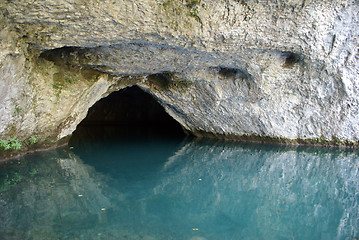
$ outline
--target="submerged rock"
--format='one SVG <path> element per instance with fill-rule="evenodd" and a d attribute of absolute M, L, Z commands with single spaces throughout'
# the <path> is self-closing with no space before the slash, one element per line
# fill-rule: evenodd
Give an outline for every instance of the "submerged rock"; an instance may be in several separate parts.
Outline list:
<path fill-rule="evenodd" d="M 51 0 L 25 1 L 16 0 L 0 2 L 0 139 L 14 137 L 24 142 L 32 135 L 39 141 L 33 146 L 23 144 L 24 148 L 33 148 L 54 146 L 67 141 L 78 124 L 84 119 L 89 108 L 100 99 L 115 91 L 134 85 L 151 94 L 182 127 L 197 136 L 209 136 L 259 139 L 264 138 L 278 141 L 345 144 L 350 145 L 357 144 L 359 137 L 359 111 L 358 16 L 359 6 L 356 1 L 271 1 L 199 0 L 116 1 L 98 0 L 85 1 L 75 0 Z"/>

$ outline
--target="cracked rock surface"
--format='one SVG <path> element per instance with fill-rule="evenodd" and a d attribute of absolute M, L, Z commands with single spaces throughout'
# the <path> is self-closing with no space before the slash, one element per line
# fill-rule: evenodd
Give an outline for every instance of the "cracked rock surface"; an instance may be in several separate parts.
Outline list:
<path fill-rule="evenodd" d="M 166 111 L 186 129 L 196 135 L 212 135 L 220 137 L 237 137 L 248 136 L 305 141 L 311 139 L 334 140 L 344 143 L 357 143 L 359 139 L 359 37 L 359 1 L 273 0 L 262 1 L 252 0 L 110 0 L 5 0 L 0 2 L 0 138 L 15 137 L 22 140 L 35 135 L 41 145 L 54 146 L 67 140 L 93 104 L 110 93 L 135 84 L 156 98 Z"/>

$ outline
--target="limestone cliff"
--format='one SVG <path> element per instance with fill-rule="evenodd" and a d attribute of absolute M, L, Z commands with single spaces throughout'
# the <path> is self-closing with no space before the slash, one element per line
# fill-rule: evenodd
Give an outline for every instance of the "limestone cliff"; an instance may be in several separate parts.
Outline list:
<path fill-rule="evenodd" d="M 53 146 L 67 140 L 93 104 L 110 93 L 131 85 L 137 85 L 154 96 L 170 115 L 186 129 L 196 135 L 210 135 L 239 138 L 245 136 L 282 139 L 290 141 L 330 141 L 342 144 L 357 144 L 359 137 L 359 50 L 359 5 L 358 1 L 334 0 L 278 0 L 119 0 L 5 0 L 0 2 L 0 138 L 15 137 L 25 142 L 30 136 L 36 136 L 39 145 Z"/>

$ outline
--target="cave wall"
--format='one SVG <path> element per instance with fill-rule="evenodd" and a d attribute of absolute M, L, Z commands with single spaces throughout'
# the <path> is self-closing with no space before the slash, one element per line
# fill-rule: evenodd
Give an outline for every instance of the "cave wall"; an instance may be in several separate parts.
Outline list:
<path fill-rule="evenodd" d="M 165 110 L 186 129 L 197 135 L 238 138 L 248 136 L 289 141 L 330 142 L 341 144 L 357 144 L 359 137 L 359 105 L 358 58 L 359 6 L 358 1 L 337 0 L 333 1 L 295 0 L 286 1 L 224 0 L 142 0 L 138 1 L 76 0 L 47 0 L 27 1 L 14 0 L 0 2 L 0 137 L 4 139 L 15 137 L 25 143 L 31 135 L 38 139 L 38 146 L 53 146 L 66 141 L 94 103 L 112 92 L 134 84 L 152 93 Z"/>

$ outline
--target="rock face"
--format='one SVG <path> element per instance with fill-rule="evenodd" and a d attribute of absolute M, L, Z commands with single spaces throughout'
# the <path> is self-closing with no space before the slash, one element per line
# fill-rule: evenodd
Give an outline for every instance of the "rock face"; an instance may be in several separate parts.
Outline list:
<path fill-rule="evenodd" d="M 172 117 L 194 135 L 211 135 L 229 137 L 250 136 L 283 139 L 293 141 L 335 141 L 341 144 L 356 144 L 359 139 L 359 39 L 359 1 L 270 0 L 266 1 L 248 0 L 125 0 L 118 1 L 98 0 L 40 0 L 32 1 L 9 0 L 0 2 L 0 138 L 15 137 L 24 141 L 31 136 L 36 136 L 39 145 L 53 146 L 66 141 L 94 103 L 114 91 L 134 85 L 153 95 Z"/>

